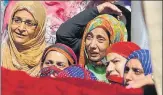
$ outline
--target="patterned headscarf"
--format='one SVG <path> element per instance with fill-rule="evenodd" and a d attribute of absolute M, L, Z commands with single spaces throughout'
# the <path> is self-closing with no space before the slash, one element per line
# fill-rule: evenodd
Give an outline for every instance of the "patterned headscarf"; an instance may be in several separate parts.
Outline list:
<path fill-rule="evenodd" d="M 41 61 L 42 62 L 41 65 L 42 66 L 48 53 L 51 51 L 55 51 L 59 52 L 65 56 L 68 60 L 70 64 L 70 65 L 77 64 L 77 58 L 74 52 L 71 48 L 64 44 L 58 43 L 55 44 L 50 46 L 46 48 L 43 54 Z"/>
<path fill-rule="evenodd" d="M 85 47 L 85 40 L 88 32 L 90 32 L 94 29 L 98 27 L 100 27 L 106 30 L 107 30 L 108 35 L 110 40 L 111 45 L 112 44 L 116 42 L 123 41 L 127 41 L 127 31 L 125 26 L 123 22 L 122 21 L 118 21 L 117 19 L 112 16 L 107 14 L 102 14 L 104 15 L 100 15 L 95 18 L 88 23 L 83 35 L 81 47 L 80 52 L 79 64 L 84 65 L 85 65 L 85 56 L 84 58 L 85 54 L 84 55 Z"/>
<path fill-rule="evenodd" d="M 44 34 L 45 36 L 45 30 L 46 16 L 46 12 L 44 6 L 38 1 L 20 1 L 18 2 L 17 2 L 13 9 L 9 22 L 8 29 L 8 37 L 9 37 L 7 41 L 2 47 L 3 52 L 2 53 L 2 66 L 9 69 L 14 70 L 21 70 L 26 72 L 30 74 L 33 72 L 32 67 L 36 67 L 40 62 L 41 57 L 46 46 L 45 39 Z M 35 38 L 33 38 L 27 42 L 23 44 L 22 45 L 22 49 L 24 49 L 24 50 L 20 52 L 16 47 L 13 41 L 13 37 L 11 29 L 12 19 L 15 13 L 21 10 L 25 10 L 29 12 L 34 18 L 37 21 L 38 25 L 35 32 L 34 37 Z M 25 48 L 29 47 L 28 48 L 28 49 Z M 40 10 L 42 11 L 39 11 Z"/>
<path fill-rule="evenodd" d="M 48 66 L 50 67 L 45 67 L 41 69 L 39 73 L 41 74 L 37 76 L 42 77 L 49 77 L 47 76 L 51 77 L 52 74 L 54 78 L 55 77 L 59 74 L 58 73 L 62 71 L 62 70 L 58 68 L 55 66 Z"/>
<path fill-rule="evenodd" d="M 144 49 L 140 49 L 140 50 L 135 51 L 131 54 L 129 55 L 128 60 L 136 58 L 137 59 L 140 61 L 144 71 L 144 74 L 147 75 L 152 73 L 152 66 L 150 54 L 149 50 Z"/>
<path fill-rule="evenodd" d="M 97 79 L 94 74 L 87 70 L 85 68 L 78 65 L 72 65 L 72 66 L 65 68 L 63 71 L 59 72 L 57 77 L 65 78 L 68 77 L 79 78 L 84 79 L 97 80 Z"/>

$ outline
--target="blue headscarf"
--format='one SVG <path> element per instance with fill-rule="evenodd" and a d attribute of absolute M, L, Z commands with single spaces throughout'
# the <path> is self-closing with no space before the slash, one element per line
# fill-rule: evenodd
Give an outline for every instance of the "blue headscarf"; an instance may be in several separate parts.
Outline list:
<path fill-rule="evenodd" d="M 139 60 L 140 61 L 144 71 L 144 74 L 147 75 L 152 73 L 152 66 L 150 54 L 149 50 L 144 49 L 140 49 L 140 50 L 135 51 L 129 55 L 128 60 L 135 58 Z"/>

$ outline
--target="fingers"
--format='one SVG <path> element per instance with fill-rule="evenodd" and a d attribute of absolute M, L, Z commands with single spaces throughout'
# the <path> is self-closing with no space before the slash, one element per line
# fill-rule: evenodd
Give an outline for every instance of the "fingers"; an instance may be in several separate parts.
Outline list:
<path fill-rule="evenodd" d="M 130 82 L 128 86 L 126 86 L 127 89 L 134 88 L 142 88 L 140 87 L 144 86 L 144 82 L 140 81 L 133 81 L 131 82 Z"/>
<path fill-rule="evenodd" d="M 121 14 L 122 16 L 122 11 L 117 7 L 113 4 L 110 3 L 110 2 L 107 2 L 103 3 L 97 6 L 97 8 L 99 12 L 100 13 L 101 13 L 105 10 L 107 10 L 113 13 L 114 14 L 116 14 L 120 16 Z"/>
<path fill-rule="evenodd" d="M 117 2 L 117 0 L 105 0 L 111 3 L 113 3 Z"/>
<path fill-rule="evenodd" d="M 130 81 L 128 86 L 126 86 L 127 89 L 132 88 L 140 88 L 146 85 L 154 85 L 154 83 L 152 79 L 151 75 L 148 75 L 144 77 L 143 78 L 132 81 Z"/>

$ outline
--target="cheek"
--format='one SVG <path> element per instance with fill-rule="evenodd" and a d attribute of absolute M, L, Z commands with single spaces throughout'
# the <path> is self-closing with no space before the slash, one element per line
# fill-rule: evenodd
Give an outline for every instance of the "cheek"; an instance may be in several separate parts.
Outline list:
<path fill-rule="evenodd" d="M 26 30 L 28 31 L 28 35 L 32 38 L 36 37 L 37 35 L 35 31 L 36 30 Z"/>
<path fill-rule="evenodd" d="M 88 47 L 90 45 L 91 41 L 92 40 L 87 40 L 86 38 L 85 42 L 85 46 Z"/>
<path fill-rule="evenodd" d="M 106 50 L 109 46 L 109 43 L 105 42 L 103 43 L 98 43 L 98 45 L 100 52 L 106 52 Z"/>
<path fill-rule="evenodd" d="M 48 65 L 44 63 L 43 64 L 42 68 L 47 67 L 48 67 Z"/>
<path fill-rule="evenodd" d="M 11 30 L 12 32 L 16 30 L 18 27 L 17 25 L 11 25 Z"/>
<path fill-rule="evenodd" d="M 117 67 L 117 71 L 120 73 L 121 77 L 123 77 L 124 71 L 124 64 L 122 63 L 118 63 L 116 67 Z"/>
<path fill-rule="evenodd" d="M 139 75 L 135 75 L 134 78 L 135 80 L 142 79 L 146 76 L 143 74 Z"/>

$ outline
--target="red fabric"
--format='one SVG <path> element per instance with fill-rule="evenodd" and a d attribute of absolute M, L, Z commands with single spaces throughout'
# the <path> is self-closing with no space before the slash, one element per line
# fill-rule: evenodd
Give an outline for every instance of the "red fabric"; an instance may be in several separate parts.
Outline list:
<path fill-rule="evenodd" d="M 108 75 L 110 76 L 106 76 L 109 81 L 113 83 L 117 83 L 121 85 L 123 85 L 123 78 L 121 77 L 116 76 L 112 75 Z"/>
<path fill-rule="evenodd" d="M 57 78 L 55 79 L 47 77 L 43 78 L 36 78 L 28 76 L 25 72 L 17 71 L 12 71 L 2 68 L 1 67 L 2 75 L 2 95 L 143 95 L 143 93 L 142 89 L 126 89 L 123 87 L 119 85 L 111 85 L 100 82 L 90 80 L 86 80 L 71 78 Z"/>
<path fill-rule="evenodd" d="M 113 44 L 112 43 L 111 48 L 110 46 L 107 50 L 107 54 L 110 53 L 116 53 L 126 58 L 133 52 L 133 51 L 138 50 L 141 48 L 139 46 L 132 42 L 118 42 Z"/>

